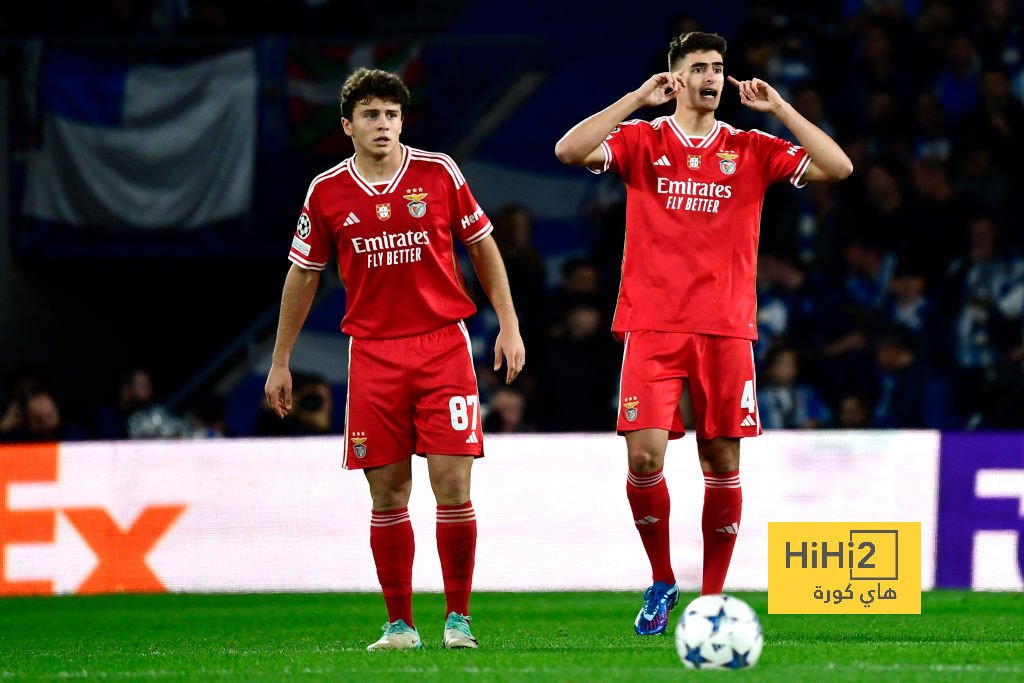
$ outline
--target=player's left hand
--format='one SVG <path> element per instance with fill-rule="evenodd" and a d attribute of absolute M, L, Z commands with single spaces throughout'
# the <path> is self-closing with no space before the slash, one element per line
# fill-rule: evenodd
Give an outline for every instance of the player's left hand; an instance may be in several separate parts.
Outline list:
<path fill-rule="evenodd" d="M 506 384 L 511 384 L 521 371 L 525 364 L 525 346 L 518 330 L 510 331 L 502 329 L 497 336 L 494 349 L 495 357 L 493 371 L 499 371 L 502 364 L 503 357 L 507 365 Z"/>
<path fill-rule="evenodd" d="M 775 89 L 766 82 L 757 78 L 749 80 L 739 81 L 729 75 L 727 80 L 739 89 L 741 103 L 745 106 L 759 112 L 772 114 L 784 104 L 784 100 Z"/>

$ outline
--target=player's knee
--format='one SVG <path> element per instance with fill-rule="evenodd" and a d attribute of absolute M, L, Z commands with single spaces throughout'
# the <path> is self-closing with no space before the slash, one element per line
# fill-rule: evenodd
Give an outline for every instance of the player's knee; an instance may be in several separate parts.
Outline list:
<path fill-rule="evenodd" d="M 432 478 L 432 482 L 438 504 L 447 505 L 456 505 L 466 502 L 470 496 L 470 480 L 467 472 L 453 471 Z"/>
<path fill-rule="evenodd" d="M 739 468 L 739 439 L 717 437 L 698 443 L 698 453 L 703 465 L 715 472 L 730 472 Z"/>
<path fill-rule="evenodd" d="M 395 485 L 379 484 L 371 487 L 370 491 L 374 511 L 384 511 L 398 509 L 407 507 L 411 491 L 411 483 L 407 482 Z"/>
<path fill-rule="evenodd" d="M 663 467 L 663 454 L 657 452 L 642 445 L 636 445 L 630 447 L 628 452 L 629 466 L 631 470 L 638 474 L 642 474 L 655 472 Z"/>

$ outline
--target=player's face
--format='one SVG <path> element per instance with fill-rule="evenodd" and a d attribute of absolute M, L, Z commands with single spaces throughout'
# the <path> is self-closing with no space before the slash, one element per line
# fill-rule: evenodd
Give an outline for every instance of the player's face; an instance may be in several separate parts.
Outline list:
<path fill-rule="evenodd" d="M 386 157 L 397 148 L 402 128 L 402 113 L 399 104 L 374 97 L 365 103 L 357 103 L 353 109 L 352 120 L 342 118 L 342 124 L 346 134 L 351 136 L 356 152 L 378 158 Z"/>
<path fill-rule="evenodd" d="M 685 86 L 676 96 L 677 102 L 694 109 L 705 111 L 714 111 L 718 107 L 725 81 L 722 55 L 717 50 L 687 53 L 675 72 L 682 80 Z"/>

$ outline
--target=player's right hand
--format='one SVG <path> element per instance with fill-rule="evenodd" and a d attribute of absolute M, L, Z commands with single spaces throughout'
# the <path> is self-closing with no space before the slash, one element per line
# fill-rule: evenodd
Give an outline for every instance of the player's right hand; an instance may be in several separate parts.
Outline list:
<path fill-rule="evenodd" d="M 660 105 L 674 98 L 677 92 L 683 87 L 679 76 L 673 72 L 662 72 L 652 76 L 635 91 L 643 106 L 651 107 Z"/>
<path fill-rule="evenodd" d="M 265 385 L 265 393 L 269 408 L 281 418 L 285 417 L 292 408 L 292 378 L 288 367 L 272 366 Z"/>

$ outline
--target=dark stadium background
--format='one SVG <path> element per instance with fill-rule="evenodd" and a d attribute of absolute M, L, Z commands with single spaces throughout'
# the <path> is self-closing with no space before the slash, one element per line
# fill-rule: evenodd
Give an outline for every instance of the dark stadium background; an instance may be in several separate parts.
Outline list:
<path fill-rule="evenodd" d="M 269 425 L 258 408 L 293 227 L 310 178 L 351 153 L 331 107 L 301 94 L 339 86 L 356 58 L 402 71 L 413 91 L 403 142 L 453 154 L 498 230 L 527 343 L 528 369 L 511 392 L 502 392 L 487 367 L 495 326 L 485 312 L 472 325 L 490 431 L 609 430 L 613 422 L 619 349 L 607 333 L 621 255 L 623 197 L 618 181 L 560 167 L 551 150 L 563 131 L 663 69 L 664 47 L 673 33 L 700 28 L 728 37 L 727 73 L 766 79 L 837 139 L 853 160 L 856 173 L 840 186 L 770 191 L 762 221 L 758 362 L 762 408 L 786 427 L 1008 429 L 1024 427 L 1021 332 L 1024 319 L 1024 241 L 1014 203 L 1021 190 L 1020 160 L 1024 124 L 1020 3 L 1007 0 L 957 1 L 731 2 L 681 4 L 438 2 L 409 0 L 376 5 L 323 0 L 257 3 L 216 0 L 84 3 L 41 0 L 0 5 L 0 412 L 2 440 L 168 435 L 338 432 L 344 408 L 344 345 L 337 330 L 344 293 L 327 276 L 292 367 L 303 376 L 308 411 L 324 418 Z M 42 149 L 47 95 L 39 74 L 60 75 L 61 64 L 180 67 L 239 50 L 255 51 L 257 136 L 251 160 L 252 198 L 244 212 L 200 226 L 71 225 L 26 211 L 29 160 Z M 18 407 L 42 392 L 59 405 L 61 425 L 40 435 L 22 425 Z M 741 110 L 728 87 L 718 117 L 740 127 L 773 130 L 768 118 Z M 798 367 L 795 384 L 768 371 L 781 358 Z M 152 396 L 124 385 L 139 370 L 152 380 Z M 140 407 L 149 410 L 132 424 L 126 419 Z"/>

